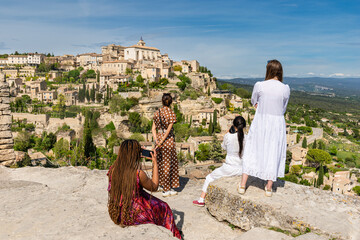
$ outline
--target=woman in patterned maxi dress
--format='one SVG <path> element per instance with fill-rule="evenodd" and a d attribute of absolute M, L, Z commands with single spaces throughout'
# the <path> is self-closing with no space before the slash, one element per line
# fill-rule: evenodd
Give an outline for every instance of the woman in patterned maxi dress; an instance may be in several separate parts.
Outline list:
<path fill-rule="evenodd" d="M 160 184 L 163 188 L 163 196 L 166 197 L 178 194 L 173 188 L 179 188 L 179 178 L 178 163 L 176 151 L 175 146 L 175 138 L 174 134 L 173 125 L 176 121 L 176 116 L 174 112 L 169 108 L 172 102 L 172 98 L 170 94 L 164 94 L 162 98 L 163 107 L 161 108 L 154 114 L 152 131 L 154 139 L 157 145 L 158 153 L 159 170 L 160 180 Z"/>

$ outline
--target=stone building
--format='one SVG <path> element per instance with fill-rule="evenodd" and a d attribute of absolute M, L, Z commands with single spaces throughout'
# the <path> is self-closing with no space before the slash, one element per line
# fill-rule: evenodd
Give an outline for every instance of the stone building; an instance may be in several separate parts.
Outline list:
<path fill-rule="evenodd" d="M 300 147 L 296 147 L 292 149 L 291 148 L 292 155 L 292 159 L 290 165 L 290 167 L 294 165 L 306 165 L 306 159 L 307 151 L 309 151 L 305 148 Z"/>
<path fill-rule="evenodd" d="M 136 45 L 133 45 L 124 49 L 124 56 L 125 60 L 129 60 L 131 59 L 135 61 L 144 60 L 148 60 L 153 61 L 157 60 L 161 58 L 160 50 L 156 48 L 152 47 L 144 46 L 146 45 L 142 38 L 141 38 Z"/>

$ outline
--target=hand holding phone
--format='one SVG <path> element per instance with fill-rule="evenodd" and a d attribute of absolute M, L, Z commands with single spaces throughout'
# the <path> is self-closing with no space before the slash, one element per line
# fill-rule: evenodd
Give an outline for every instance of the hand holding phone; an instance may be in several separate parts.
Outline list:
<path fill-rule="evenodd" d="M 152 157 L 151 153 L 155 153 L 154 152 L 146 149 L 142 149 L 141 155 L 146 158 L 149 159 L 153 158 Z"/>

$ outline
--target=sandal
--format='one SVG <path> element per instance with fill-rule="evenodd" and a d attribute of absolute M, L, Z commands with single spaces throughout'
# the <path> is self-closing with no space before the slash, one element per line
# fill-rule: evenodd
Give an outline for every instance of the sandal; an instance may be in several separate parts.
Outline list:
<path fill-rule="evenodd" d="M 237 189 L 239 194 L 243 195 L 245 193 L 246 189 L 244 186 L 243 188 L 239 182 L 238 187 Z"/>
<path fill-rule="evenodd" d="M 270 197 L 272 196 L 272 189 L 268 190 L 266 186 L 265 187 L 265 196 Z"/>

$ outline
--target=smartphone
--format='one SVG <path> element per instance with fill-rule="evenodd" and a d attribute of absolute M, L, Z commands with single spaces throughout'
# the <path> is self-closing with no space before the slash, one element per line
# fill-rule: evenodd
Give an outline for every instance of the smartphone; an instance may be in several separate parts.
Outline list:
<path fill-rule="evenodd" d="M 230 133 L 232 134 L 236 132 L 236 131 L 234 127 L 235 126 L 231 126 L 231 128 L 229 130 Z"/>
<path fill-rule="evenodd" d="M 142 150 L 141 156 L 142 155 L 144 157 L 150 157 L 151 159 L 151 153 L 155 153 L 154 152 L 149 150 L 143 149 Z"/>

